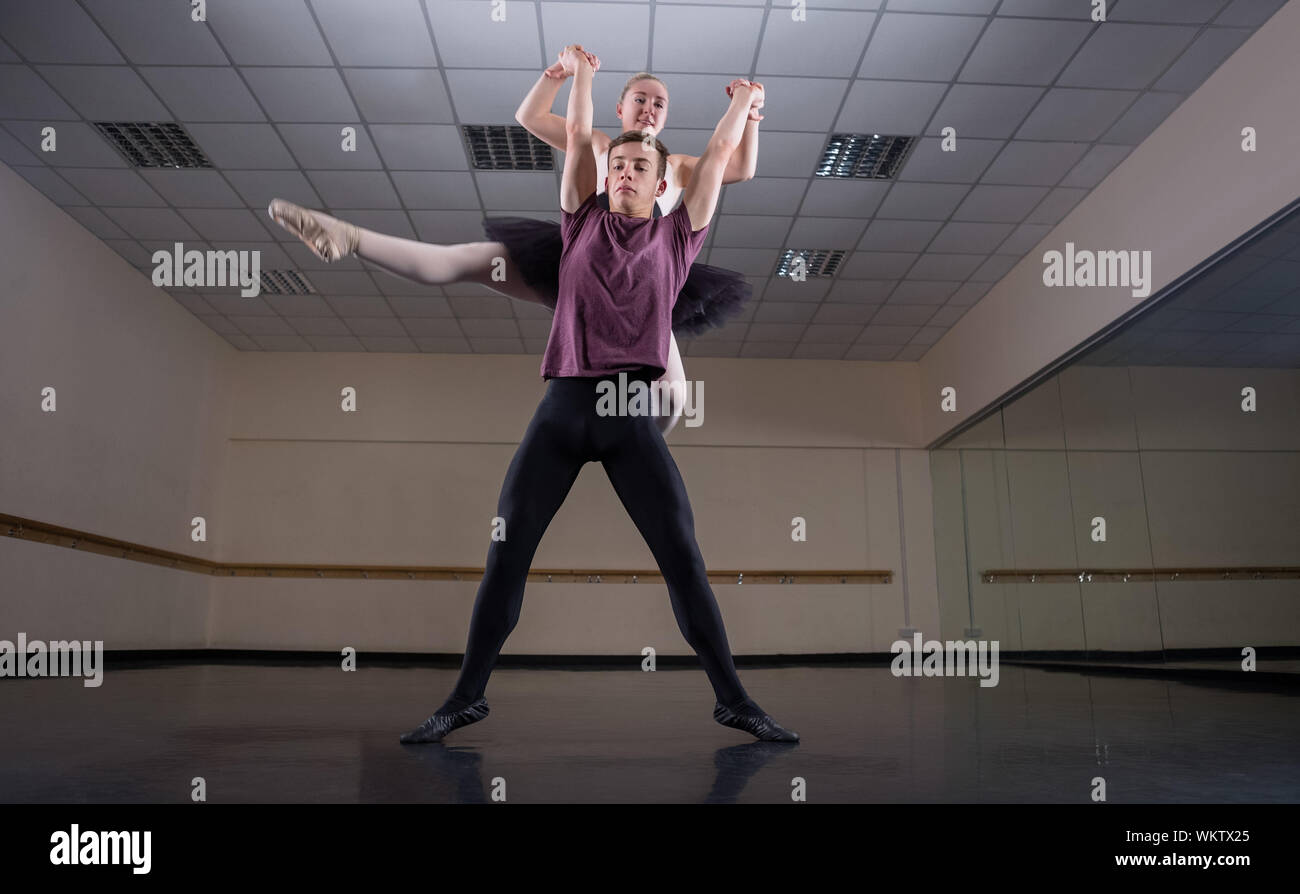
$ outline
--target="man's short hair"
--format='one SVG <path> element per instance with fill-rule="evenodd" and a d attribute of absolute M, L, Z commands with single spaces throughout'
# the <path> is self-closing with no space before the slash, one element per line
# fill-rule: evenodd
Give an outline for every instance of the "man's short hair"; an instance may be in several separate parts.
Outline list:
<path fill-rule="evenodd" d="M 607 153 L 607 168 L 614 148 L 620 145 L 633 142 L 641 143 L 647 139 L 652 140 L 659 157 L 657 172 L 657 180 L 664 180 L 669 152 L 664 144 L 657 138 L 639 131 L 627 131 L 611 141 Z"/>

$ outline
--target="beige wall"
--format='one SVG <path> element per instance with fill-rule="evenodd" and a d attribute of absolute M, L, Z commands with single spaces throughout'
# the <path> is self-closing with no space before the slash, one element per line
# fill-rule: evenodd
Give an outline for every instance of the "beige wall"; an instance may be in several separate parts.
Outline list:
<path fill-rule="evenodd" d="M 945 637 L 967 628 L 971 609 L 985 636 L 1026 650 L 1093 649 L 1118 651 L 1256 645 L 1292 645 L 1300 641 L 1294 606 L 1300 587 L 1297 581 L 1110 583 L 984 583 L 978 573 L 993 568 L 1128 568 L 1298 564 L 1300 553 L 1300 372 L 1294 370 L 1070 367 L 931 454 L 935 485 L 938 567 Z M 1257 389 L 1259 411 L 1242 413 L 1240 392 L 1248 385 Z M 1092 518 L 1106 519 L 1107 541 L 1092 541 Z"/>
<path fill-rule="evenodd" d="M 238 352 L 7 167 L 0 165 L 0 386 L 0 512 L 211 559 L 215 544 L 190 541 L 190 519 L 212 514 L 228 428 L 227 376 Z M 31 638 L 104 639 L 106 648 L 190 648 L 206 644 L 210 578 L 2 537 L 0 541 L 1 639 L 25 632 Z M 57 412 L 41 412 L 42 389 L 55 388 Z"/>
<path fill-rule="evenodd" d="M 933 443 L 1143 302 L 1124 288 L 1048 288 L 1042 284 L 1043 254 L 1073 241 L 1078 249 L 1152 251 L 1153 294 L 1300 196 L 1300 117 L 1294 113 L 1300 89 L 1300 67 L 1293 62 L 1300 22 L 1300 0 L 1292 0 L 1261 28 L 1067 216 L 1055 229 L 928 351 L 921 361 L 921 409 L 926 443 Z M 957 389 L 957 412 L 942 411 L 939 391 L 948 385 Z M 1242 152 L 1242 128 L 1253 125 L 1258 134 L 1258 150 Z"/>

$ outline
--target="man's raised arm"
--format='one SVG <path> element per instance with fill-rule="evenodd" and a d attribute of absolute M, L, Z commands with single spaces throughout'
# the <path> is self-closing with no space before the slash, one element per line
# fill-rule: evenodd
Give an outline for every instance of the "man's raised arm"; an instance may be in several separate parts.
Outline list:
<path fill-rule="evenodd" d="M 569 98 L 566 119 L 566 151 L 561 190 L 561 207 L 565 211 L 573 214 L 596 189 L 597 169 L 592 148 L 592 128 L 593 112 L 592 91 L 593 69 L 586 55 L 571 46 L 565 48 L 562 58 L 566 69 L 575 72 Z"/>
<path fill-rule="evenodd" d="M 715 210 L 722 182 L 723 173 L 733 153 L 740 142 L 749 113 L 753 89 L 748 82 L 738 79 L 734 84 L 729 108 L 720 121 L 696 166 L 683 198 L 693 230 L 698 231 L 709 224 Z"/>

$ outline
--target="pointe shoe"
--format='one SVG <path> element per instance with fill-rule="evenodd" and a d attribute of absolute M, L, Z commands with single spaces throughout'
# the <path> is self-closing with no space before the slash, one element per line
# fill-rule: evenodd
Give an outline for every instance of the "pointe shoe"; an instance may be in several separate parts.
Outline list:
<path fill-rule="evenodd" d="M 428 718 L 421 726 L 400 736 L 400 742 L 404 744 L 419 744 L 440 742 L 445 736 L 454 730 L 478 721 L 489 715 L 490 711 L 485 698 L 480 698 L 465 708 L 450 714 L 436 713 Z"/>
<path fill-rule="evenodd" d="M 327 262 L 333 262 L 354 253 L 359 245 L 360 230 L 354 225 L 278 198 L 272 200 L 267 209 L 269 216 L 284 228 L 299 238 L 319 258 Z"/>
<path fill-rule="evenodd" d="M 724 726 L 738 729 L 748 732 L 763 741 L 798 742 L 799 738 L 797 733 L 787 730 L 780 726 L 766 713 L 759 715 L 739 714 L 716 702 L 713 714 L 715 721 Z"/>

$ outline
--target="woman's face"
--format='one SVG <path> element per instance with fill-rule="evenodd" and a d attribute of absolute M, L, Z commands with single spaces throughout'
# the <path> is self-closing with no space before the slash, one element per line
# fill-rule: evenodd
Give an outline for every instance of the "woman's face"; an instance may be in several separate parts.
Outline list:
<path fill-rule="evenodd" d="M 648 128 L 656 137 L 666 124 L 668 103 L 667 90 L 657 81 L 649 79 L 641 79 L 630 86 L 616 108 L 624 131 L 634 131 L 643 132 Z"/>

